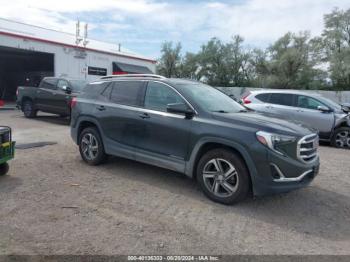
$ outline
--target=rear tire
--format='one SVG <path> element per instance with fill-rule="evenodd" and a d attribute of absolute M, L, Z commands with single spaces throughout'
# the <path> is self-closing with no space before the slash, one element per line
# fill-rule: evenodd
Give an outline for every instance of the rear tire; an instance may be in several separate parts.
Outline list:
<path fill-rule="evenodd" d="M 2 163 L 4 164 L 0 164 L 0 176 L 6 175 L 7 174 L 9 170 L 9 166 L 8 163 Z"/>
<path fill-rule="evenodd" d="M 84 129 L 81 133 L 79 137 L 79 149 L 82 159 L 88 164 L 93 166 L 101 164 L 107 159 L 107 155 L 105 154 L 104 147 L 101 137 L 97 128 L 93 127 L 89 127 Z"/>
<path fill-rule="evenodd" d="M 231 205 L 241 201 L 247 197 L 250 187 L 250 180 L 249 173 L 242 158 L 233 152 L 225 149 L 215 149 L 210 151 L 209 151 L 202 156 L 197 166 L 197 180 L 205 195 L 213 201 L 228 205 Z"/>
<path fill-rule="evenodd" d="M 22 106 L 22 110 L 24 114 L 25 117 L 28 118 L 35 118 L 37 114 L 37 110 L 35 110 L 34 106 L 32 101 L 28 100 L 27 100 L 23 102 Z"/>
<path fill-rule="evenodd" d="M 343 127 L 336 129 L 331 140 L 331 145 L 338 148 L 350 149 L 350 128 L 348 127 Z"/>

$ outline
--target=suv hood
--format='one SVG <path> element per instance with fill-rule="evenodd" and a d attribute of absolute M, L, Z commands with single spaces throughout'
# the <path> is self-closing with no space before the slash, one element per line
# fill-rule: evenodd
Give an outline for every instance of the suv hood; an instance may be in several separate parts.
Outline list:
<path fill-rule="evenodd" d="M 239 125 L 250 127 L 259 131 L 265 131 L 278 134 L 287 135 L 293 135 L 298 137 L 308 135 L 314 133 L 318 133 L 317 130 L 313 130 L 306 126 L 301 123 L 291 120 L 285 120 L 267 116 L 256 112 L 241 112 L 239 113 L 213 113 L 213 117 L 218 120 Z"/>

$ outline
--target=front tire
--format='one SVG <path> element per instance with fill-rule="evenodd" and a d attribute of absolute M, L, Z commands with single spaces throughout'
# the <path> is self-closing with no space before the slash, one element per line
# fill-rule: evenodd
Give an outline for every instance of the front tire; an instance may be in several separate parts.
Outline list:
<path fill-rule="evenodd" d="M 9 166 L 8 163 L 2 163 L 4 164 L 0 164 L 0 176 L 6 175 L 7 174 L 9 170 Z"/>
<path fill-rule="evenodd" d="M 340 148 L 350 149 L 350 128 L 348 127 L 343 127 L 336 129 L 333 136 L 331 141 L 331 145 L 335 147 Z"/>
<path fill-rule="evenodd" d="M 34 106 L 32 101 L 28 100 L 27 100 L 23 102 L 22 109 L 23 112 L 25 117 L 28 118 L 35 118 L 37 114 L 37 110 L 35 110 Z"/>
<path fill-rule="evenodd" d="M 235 153 L 225 149 L 214 149 L 204 154 L 199 161 L 197 168 L 197 179 L 199 184 L 205 195 L 213 201 L 228 205 L 231 205 L 243 200 L 247 197 L 250 187 L 250 182 L 249 173 L 241 157 L 236 154 Z"/>
<path fill-rule="evenodd" d="M 80 154 L 83 160 L 88 164 L 93 166 L 98 165 L 102 163 L 107 159 L 107 155 L 105 153 L 103 143 L 101 137 L 97 128 L 93 127 L 89 127 L 84 129 L 81 133 L 79 137 L 79 148 Z"/>

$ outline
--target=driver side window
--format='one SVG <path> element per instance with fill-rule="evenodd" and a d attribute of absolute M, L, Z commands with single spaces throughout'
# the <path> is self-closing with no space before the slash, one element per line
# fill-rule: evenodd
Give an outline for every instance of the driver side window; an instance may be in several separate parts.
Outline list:
<path fill-rule="evenodd" d="M 325 107 L 325 105 L 317 100 L 307 96 L 299 95 L 298 96 L 297 103 L 297 107 L 308 109 L 317 110 L 319 105 Z"/>
<path fill-rule="evenodd" d="M 167 106 L 168 104 L 177 103 L 185 103 L 183 99 L 173 90 L 169 87 L 163 84 L 156 82 L 149 82 L 147 86 L 146 94 L 145 97 L 144 106 L 145 108 L 160 111 L 167 111 Z"/>
<path fill-rule="evenodd" d="M 57 85 L 58 89 L 62 89 L 63 85 L 64 86 L 68 87 L 69 86 L 67 81 L 65 80 L 59 79 L 61 80 L 59 80 Z"/>

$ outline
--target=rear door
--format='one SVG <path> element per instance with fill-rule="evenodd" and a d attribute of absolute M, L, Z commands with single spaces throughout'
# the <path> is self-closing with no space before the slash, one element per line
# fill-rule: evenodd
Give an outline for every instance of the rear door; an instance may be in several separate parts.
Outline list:
<path fill-rule="evenodd" d="M 294 107 L 295 94 L 279 93 L 270 93 L 269 100 L 268 98 L 268 103 L 265 103 L 265 112 L 273 116 L 286 119 L 293 119 L 293 114 L 296 109 Z"/>
<path fill-rule="evenodd" d="M 36 99 L 35 103 L 37 108 L 43 111 L 50 112 L 55 112 L 55 103 L 54 99 L 57 92 L 57 79 L 55 78 L 44 78 L 40 84 L 39 88 L 36 89 Z"/>
<path fill-rule="evenodd" d="M 256 112 L 261 112 L 265 113 L 269 111 L 268 105 L 269 106 L 268 102 L 270 95 L 270 93 L 258 93 L 258 94 L 253 96 L 251 99 L 252 101 L 248 104 L 246 104 L 247 107 L 251 109 L 258 111 Z M 248 96 L 248 101 L 250 97 L 251 96 Z"/>
<path fill-rule="evenodd" d="M 143 135 L 143 127 L 139 121 L 141 119 L 139 115 L 141 106 L 141 101 L 145 91 L 144 87 L 145 83 L 144 81 L 116 81 L 108 86 L 102 94 L 102 98 L 97 102 L 94 115 L 97 117 L 100 124 L 107 139 L 117 147 L 117 151 L 122 149 L 131 150 L 135 145 L 136 137 L 139 137 Z"/>
<path fill-rule="evenodd" d="M 297 109 L 294 113 L 294 118 L 298 121 L 300 121 L 307 125 L 320 131 L 320 135 L 323 137 L 329 137 L 331 131 L 332 131 L 334 123 L 334 117 L 333 112 L 323 112 L 317 109 L 319 105 L 320 106 L 328 107 L 318 100 L 314 98 L 310 97 L 306 95 L 297 95 L 296 104 Z"/>

